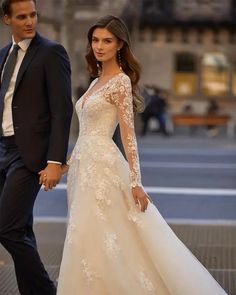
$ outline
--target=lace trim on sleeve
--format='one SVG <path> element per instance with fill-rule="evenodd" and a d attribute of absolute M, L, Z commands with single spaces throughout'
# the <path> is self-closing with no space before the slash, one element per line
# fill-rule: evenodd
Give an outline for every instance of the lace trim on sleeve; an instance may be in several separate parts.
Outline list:
<path fill-rule="evenodd" d="M 137 142 L 135 134 L 134 123 L 133 100 L 131 84 L 129 77 L 124 75 L 118 77 L 113 87 L 110 98 L 110 102 L 117 107 L 118 118 L 120 127 L 121 135 L 122 142 L 124 147 L 126 156 L 129 164 L 130 169 L 130 173 L 131 187 L 141 186 L 141 176 L 140 169 L 138 152 L 137 147 Z"/>

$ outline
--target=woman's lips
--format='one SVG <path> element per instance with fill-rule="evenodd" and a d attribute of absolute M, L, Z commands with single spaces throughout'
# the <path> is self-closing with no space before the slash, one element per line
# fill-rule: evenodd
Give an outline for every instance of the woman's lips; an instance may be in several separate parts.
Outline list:
<path fill-rule="evenodd" d="M 96 52 L 96 54 L 99 58 L 100 57 L 104 56 L 104 53 L 100 53 Z"/>

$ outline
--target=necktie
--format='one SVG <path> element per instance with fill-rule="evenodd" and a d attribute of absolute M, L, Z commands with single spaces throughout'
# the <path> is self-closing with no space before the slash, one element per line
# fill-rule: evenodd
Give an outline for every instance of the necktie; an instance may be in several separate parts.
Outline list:
<path fill-rule="evenodd" d="M 1 126 L 0 131 L 0 136 L 2 136 L 2 122 L 4 103 L 4 99 L 10 83 L 14 70 L 17 60 L 18 51 L 20 47 L 16 44 L 15 44 L 12 51 L 9 56 L 5 65 L 4 71 L 3 73 L 0 91 L 0 122 Z"/>

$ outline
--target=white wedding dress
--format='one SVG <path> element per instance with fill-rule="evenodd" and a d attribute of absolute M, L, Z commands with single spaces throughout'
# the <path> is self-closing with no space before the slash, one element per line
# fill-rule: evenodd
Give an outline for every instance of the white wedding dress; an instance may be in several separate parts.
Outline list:
<path fill-rule="evenodd" d="M 58 284 L 58 295 L 143 295 L 147 294 L 164 295 L 222 295 L 227 294 L 205 268 L 177 237 L 167 224 L 154 205 L 150 203 L 145 213 L 141 213 L 135 204 L 131 193 L 131 187 L 141 183 L 136 141 L 134 130 L 131 85 L 129 77 L 122 72 L 111 78 L 107 83 L 98 89 L 93 91 L 93 87 L 96 83 L 97 79 L 92 82 L 88 90 L 81 99 L 77 102 L 76 107 L 80 123 L 80 134 L 70 159 L 70 167 L 68 177 L 68 197 L 69 219 Z M 119 121 L 121 130 L 122 140 L 127 155 L 128 163 L 112 140 L 113 133 Z"/>

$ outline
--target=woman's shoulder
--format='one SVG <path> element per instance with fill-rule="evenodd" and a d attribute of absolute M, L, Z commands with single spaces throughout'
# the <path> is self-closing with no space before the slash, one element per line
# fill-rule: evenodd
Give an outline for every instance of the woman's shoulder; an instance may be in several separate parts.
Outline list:
<path fill-rule="evenodd" d="M 125 72 L 121 71 L 123 72 L 119 73 L 120 78 L 125 81 L 130 81 L 130 78 Z"/>
<path fill-rule="evenodd" d="M 130 86 L 131 84 L 131 80 L 130 78 L 126 73 L 122 72 L 118 74 L 117 78 L 117 82 L 120 84 L 122 84 L 126 86 Z"/>

